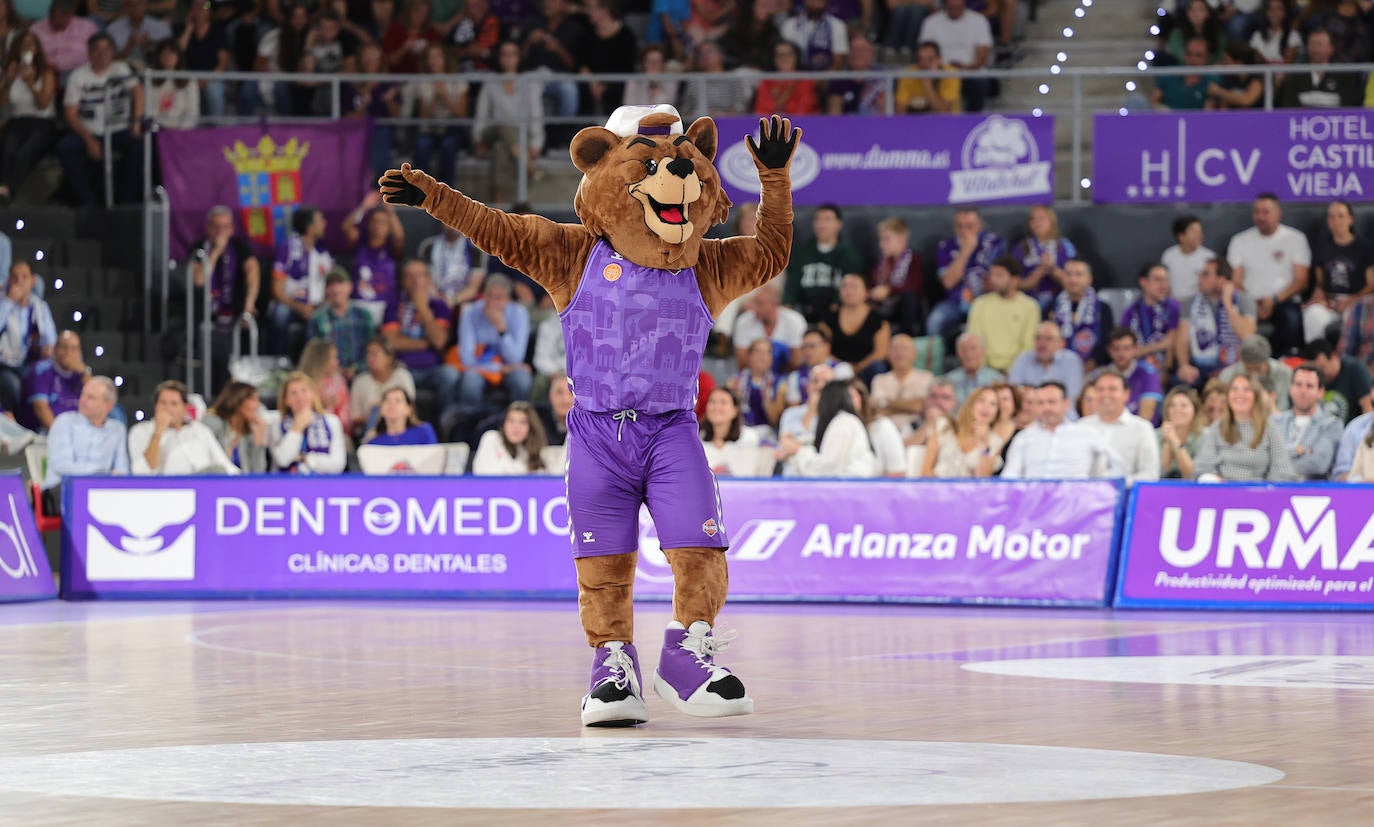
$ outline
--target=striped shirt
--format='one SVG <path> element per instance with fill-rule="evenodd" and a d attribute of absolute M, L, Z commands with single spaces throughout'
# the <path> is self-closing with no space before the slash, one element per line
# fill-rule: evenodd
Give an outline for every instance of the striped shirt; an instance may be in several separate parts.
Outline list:
<path fill-rule="evenodd" d="M 1271 420 L 1256 447 L 1250 447 L 1254 434 L 1253 424 L 1239 421 L 1236 426 L 1240 437 L 1235 443 L 1227 443 L 1220 435 L 1220 422 L 1215 423 L 1205 431 L 1202 443 L 1194 462 L 1194 477 L 1213 473 L 1228 482 L 1270 481 L 1297 481 L 1299 478 L 1291 463 L 1288 450 L 1281 435 Z"/>

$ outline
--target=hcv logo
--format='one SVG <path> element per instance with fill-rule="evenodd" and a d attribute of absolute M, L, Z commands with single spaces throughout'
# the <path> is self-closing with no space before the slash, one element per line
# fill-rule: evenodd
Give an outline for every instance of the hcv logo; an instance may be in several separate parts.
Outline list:
<path fill-rule="evenodd" d="M 195 527 L 191 524 L 196 512 L 196 492 L 192 490 L 164 489 L 90 489 L 87 495 L 88 524 L 86 534 L 86 577 L 91 581 L 156 580 L 192 580 L 195 575 Z"/>

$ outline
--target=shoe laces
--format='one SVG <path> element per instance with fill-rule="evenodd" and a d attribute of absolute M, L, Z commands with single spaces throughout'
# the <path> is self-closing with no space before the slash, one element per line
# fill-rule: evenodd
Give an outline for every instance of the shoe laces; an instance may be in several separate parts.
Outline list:
<path fill-rule="evenodd" d="M 680 645 L 695 655 L 699 664 L 710 667 L 714 667 L 714 656 L 725 651 L 739 634 L 733 630 L 708 634 L 692 634 L 690 630 Z"/>
<path fill-rule="evenodd" d="M 633 660 L 623 648 L 618 648 L 612 650 L 603 663 L 610 673 L 608 677 L 603 682 L 610 681 L 619 689 L 624 690 L 629 688 L 630 681 L 634 666 Z"/>

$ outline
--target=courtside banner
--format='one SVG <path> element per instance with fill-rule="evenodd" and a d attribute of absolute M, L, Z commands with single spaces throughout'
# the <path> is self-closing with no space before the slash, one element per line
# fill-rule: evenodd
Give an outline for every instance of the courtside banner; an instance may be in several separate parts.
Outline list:
<path fill-rule="evenodd" d="M 1236 484 L 1206 485 L 1158 483 L 1137 485 L 1131 493 L 1114 604 L 1121 607 L 1358 610 L 1374 610 L 1374 485 L 1298 485 Z"/>
<path fill-rule="evenodd" d="M 791 163 L 792 198 L 796 205 L 840 204 L 911 205 L 1021 203 L 1047 203 L 1053 200 L 1054 124 L 1052 116 L 993 115 L 857 116 L 801 116 L 792 121 L 805 132 Z M 719 118 L 717 122 L 721 151 L 716 163 L 727 192 L 734 203 L 759 200 L 760 184 L 755 163 L 745 144 L 745 135 L 758 133 L 759 118 Z"/>
<path fill-rule="evenodd" d="M 0 603 L 52 599 L 57 597 L 57 591 L 40 536 L 37 531 L 31 506 L 20 477 L 16 475 L 0 475 Z"/>
<path fill-rule="evenodd" d="M 570 596 L 576 593 L 564 485 L 558 478 L 282 477 L 246 478 L 93 478 L 73 480 L 66 490 L 63 597 L 308 596 Z M 773 600 L 871 600 L 1104 605 L 1113 568 L 1120 489 L 1116 482 L 935 482 L 725 480 L 720 485 L 731 560 L 732 598 Z M 671 597 L 672 575 L 647 514 L 642 514 L 637 595 Z M 702 514 L 703 543 L 721 529 L 712 514 Z"/>

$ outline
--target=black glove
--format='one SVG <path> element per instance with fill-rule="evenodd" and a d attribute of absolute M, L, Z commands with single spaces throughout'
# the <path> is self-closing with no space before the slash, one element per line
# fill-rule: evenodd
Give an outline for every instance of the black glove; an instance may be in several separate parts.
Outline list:
<path fill-rule="evenodd" d="M 789 120 L 774 114 L 770 119 L 760 119 L 760 141 L 755 143 L 753 135 L 746 135 L 747 146 L 759 165 L 768 169 L 779 169 L 786 166 L 794 151 L 800 136 L 800 130 L 792 127 Z"/>
<path fill-rule="evenodd" d="M 389 204 L 417 207 L 422 205 L 426 197 L 425 192 L 405 179 L 399 171 L 392 171 L 379 181 L 380 190 L 384 201 Z"/>

